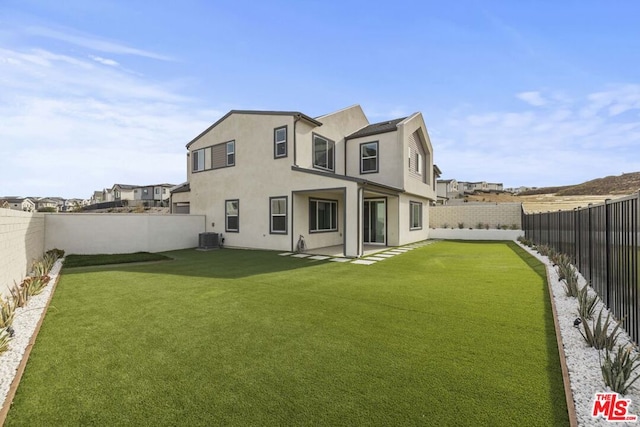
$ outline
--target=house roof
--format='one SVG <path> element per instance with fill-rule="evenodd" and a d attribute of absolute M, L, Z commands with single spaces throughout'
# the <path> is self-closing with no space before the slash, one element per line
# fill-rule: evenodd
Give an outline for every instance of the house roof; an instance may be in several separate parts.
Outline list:
<path fill-rule="evenodd" d="M 170 191 L 173 195 L 173 193 L 190 192 L 190 184 L 189 182 L 185 182 L 185 183 L 180 184 Z"/>
<path fill-rule="evenodd" d="M 113 185 L 112 189 L 116 187 L 118 187 L 122 189 L 129 190 L 141 187 L 142 186 L 137 185 L 119 184 L 118 185 L 117 183 Z"/>
<path fill-rule="evenodd" d="M 244 114 L 267 115 L 277 115 L 292 116 L 298 119 L 302 119 L 316 126 L 322 126 L 321 122 L 297 111 L 279 111 L 257 110 L 231 110 L 226 114 L 202 132 L 186 145 L 187 149 L 200 138 L 223 121 L 233 114 Z"/>
<path fill-rule="evenodd" d="M 397 119 L 371 124 L 362 128 L 355 132 L 347 136 L 345 139 L 350 139 L 390 132 L 397 130 L 397 125 L 401 122 L 407 118 L 405 117 Z"/>

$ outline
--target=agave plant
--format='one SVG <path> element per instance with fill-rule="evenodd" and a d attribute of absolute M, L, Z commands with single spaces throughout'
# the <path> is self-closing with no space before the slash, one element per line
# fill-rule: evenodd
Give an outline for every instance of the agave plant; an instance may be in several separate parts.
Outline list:
<path fill-rule="evenodd" d="M 626 394 L 629 388 L 634 382 L 640 378 L 640 375 L 636 375 L 632 380 L 631 378 L 633 374 L 640 366 L 637 362 L 640 361 L 640 355 L 631 356 L 631 347 L 618 346 L 618 351 L 612 358 L 609 350 L 606 351 L 606 355 L 601 365 L 601 369 L 605 385 L 609 386 L 613 391 L 622 395 Z"/>
<path fill-rule="evenodd" d="M 10 299 L 4 300 L 6 299 L 0 299 L 0 328 L 7 328 L 11 326 L 15 315 L 15 309 L 16 307 L 14 302 Z"/>
<path fill-rule="evenodd" d="M 580 317 L 586 319 L 593 319 L 593 317 L 597 303 L 599 299 L 598 295 L 594 293 L 590 294 L 588 285 L 586 285 L 577 291 L 577 298 L 579 303 L 579 307 L 578 309 Z"/>
<path fill-rule="evenodd" d="M 587 320 L 587 319 L 581 317 L 582 324 L 584 332 L 580 332 L 583 337 L 589 346 L 593 347 L 599 350 L 605 349 L 611 351 L 621 333 L 617 330 L 620 328 L 622 322 L 618 322 L 609 334 L 609 329 L 614 322 L 608 313 L 603 323 L 602 316 L 603 309 L 601 309 L 596 321 L 592 321 L 591 326 Z"/>
<path fill-rule="evenodd" d="M 25 288 L 28 296 L 34 296 L 40 294 L 44 289 L 50 280 L 50 276 L 46 275 L 37 276 L 29 277 L 25 278 L 21 286 Z"/>
<path fill-rule="evenodd" d="M 565 293 L 567 297 L 578 297 L 579 295 L 578 281 L 578 277 L 574 269 L 574 273 L 564 278 Z"/>
<path fill-rule="evenodd" d="M 10 333 L 7 330 L 7 328 L 3 328 L 1 329 L 0 330 L 0 354 L 4 353 L 5 352 L 9 349 L 9 344 L 11 337 Z"/>
<path fill-rule="evenodd" d="M 16 308 L 25 306 L 30 296 L 28 292 L 28 288 L 24 286 L 19 285 L 14 282 L 14 286 L 10 288 L 10 291 L 12 299 Z"/>

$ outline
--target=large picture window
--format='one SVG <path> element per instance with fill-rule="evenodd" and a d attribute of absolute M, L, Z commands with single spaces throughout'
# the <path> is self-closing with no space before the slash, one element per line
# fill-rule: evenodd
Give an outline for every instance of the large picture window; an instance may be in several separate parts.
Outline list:
<path fill-rule="evenodd" d="M 378 172 L 378 142 L 371 142 L 360 144 L 360 173 L 373 173 Z"/>
<path fill-rule="evenodd" d="M 274 129 L 274 157 L 276 158 L 287 157 L 287 126 Z"/>
<path fill-rule="evenodd" d="M 270 200 L 270 233 L 275 234 L 287 234 L 287 197 L 271 197 Z"/>
<path fill-rule="evenodd" d="M 204 149 L 200 149 L 192 152 L 192 172 L 196 172 L 204 170 L 205 164 L 205 156 Z"/>
<path fill-rule="evenodd" d="M 422 229 L 422 203 L 412 201 L 410 204 L 410 230 L 417 230 Z"/>
<path fill-rule="evenodd" d="M 239 200 L 225 200 L 225 231 L 230 232 L 239 232 Z"/>
<path fill-rule="evenodd" d="M 310 221 L 310 232 L 337 231 L 338 227 L 337 214 L 337 201 L 333 200 L 321 200 L 311 199 L 309 207 Z"/>
<path fill-rule="evenodd" d="M 318 135 L 313 135 L 313 166 L 316 168 L 332 171 L 334 171 L 334 142 Z"/>

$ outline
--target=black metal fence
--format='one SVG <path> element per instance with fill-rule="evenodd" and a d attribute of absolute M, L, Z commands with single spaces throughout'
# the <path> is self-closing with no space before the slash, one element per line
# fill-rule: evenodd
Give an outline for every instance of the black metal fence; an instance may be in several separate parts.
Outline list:
<path fill-rule="evenodd" d="M 631 196 L 574 210 L 531 214 L 523 214 L 522 222 L 526 237 L 536 244 L 547 245 L 570 256 L 575 266 L 595 290 L 616 318 L 623 320 L 624 327 L 636 343 L 640 343 L 640 284 L 639 280 L 640 192 Z"/>

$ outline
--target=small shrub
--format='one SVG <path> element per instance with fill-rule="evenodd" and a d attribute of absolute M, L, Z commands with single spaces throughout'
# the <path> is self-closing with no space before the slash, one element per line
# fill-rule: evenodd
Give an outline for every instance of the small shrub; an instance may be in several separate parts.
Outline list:
<path fill-rule="evenodd" d="M 55 248 L 50 250 L 49 250 L 44 254 L 50 254 L 54 256 L 55 256 L 56 260 L 64 257 L 65 253 L 65 251 L 61 249 Z"/>
<path fill-rule="evenodd" d="M 15 309 L 16 307 L 14 302 L 10 299 L 4 300 L 6 299 L 0 299 L 0 328 L 7 328 L 11 326 L 15 315 Z"/>
<path fill-rule="evenodd" d="M 528 247 L 532 247 L 533 246 L 533 242 L 530 240 L 523 236 L 519 236 L 517 239 L 517 241 L 524 245 Z"/>
<path fill-rule="evenodd" d="M 506 230 L 510 227 L 507 225 L 501 225 L 500 229 L 505 230 Z"/>
<path fill-rule="evenodd" d="M 476 228 L 479 229 L 480 229 L 484 228 L 485 224 L 481 222 L 479 222 L 476 224 Z"/>
<path fill-rule="evenodd" d="M 513 223 L 515 224 L 511 224 L 509 227 L 510 230 L 519 230 L 520 228 L 517 224 Z"/>
<path fill-rule="evenodd" d="M 610 334 L 608 330 L 613 323 L 609 313 L 603 323 L 602 314 L 603 309 L 601 309 L 596 321 L 592 321 L 590 325 L 585 318 L 581 318 L 584 332 L 580 332 L 583 337 L 589 346 L 593 347 L 599 350 L 605 349 L 611 351 L 616 342 L 617 338 L 622 333 L 617 331 L 621 327 L 621 322 L 618 322 Z"/>
<path fill-rule="evenodd" d="M 594 312 L 599 298 L 597 294 L 589 294 L 589 289 L 587 284 L 582 289 L 578 290 L 577 294 L 577 298 L 579 303 L 578 311 L 581 318 L 589 319 L 593 319 Z"/>
<path fill-rule="evenodd" d="M 444 223 L 443 228 L 445 229 L 449 228 L 449 224 L 448 223 Z"/>
<path fill-rule="evenodd" d="M 15 307 L 24 307 L 26 304 L 29 298 L 28 288 L 19 285 L 14 282 L 14 286 L 10 288 L 11 297 L 12 297 Z"/>
<path fill-rule="evenodd" d="M 458 223 L 458 227 L 459 229 L 463 229 L 464 228 L 464 224 L 465 223 L 462 222 Z"/>
<path fill-rule="evenodd" d="M 488 230 L 490 229 L 490 225 L 489 223 L 485 223 L 484 226 L 485 229 Z"/>
<path fill-rule="evenodd" d="M 0 354 L 4 353 L 5 352 L 9 349 L 9 343 L 11 338 L 11 334 L 8 332 L 6 328 L 2 328 L 1 330 L 0 328 Z"/>
<path fill-rule="evenodd" d="M 626 394 L 629 388 L 634 382 L 640 378 L 640 374 L 631 379 L 632 375 L 640 365 L 636 362 L 640 361 L 640 355 L 631 356 L 631 348 L 627 347 L 619 346 L 617 352 L 613 358 L 607 349 L 606 355 L 601 367 L 604 383 L 615 392 L 623 395 Z"/>

